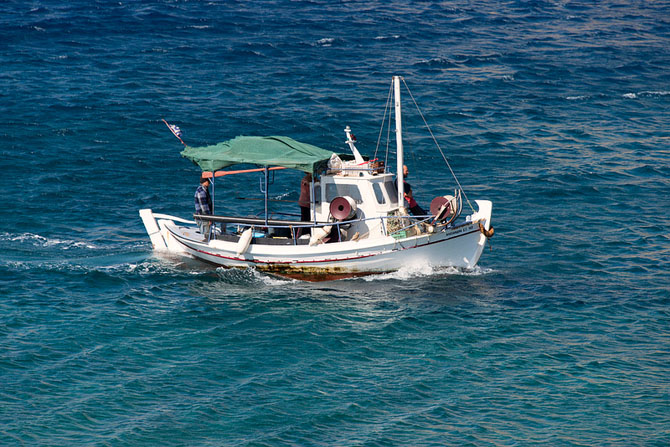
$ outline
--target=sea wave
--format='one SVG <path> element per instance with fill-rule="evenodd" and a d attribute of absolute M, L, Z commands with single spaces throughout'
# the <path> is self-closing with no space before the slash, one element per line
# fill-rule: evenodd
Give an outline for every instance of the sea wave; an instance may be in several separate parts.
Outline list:
<path fill-rule="evenodd" d="M 284 285 L 286 284 L 299 282 L 292 279 L 278 277 L 273 275 L 268 275 L 259 271 L 253 267 L 243 268 L 228 268 L 220 267 L 216 269 L 218 277 L 220 280 L 226 283 L 243 284 L 262 284 L 270 286 Z"/>
<path fill-rule="evenodd" d="M 388 36 L 377 36 L 373 39 L 378 40 L 392 40 L 399 39 L 400 37 L 400 35 L 392 35 Z"/>
<path fill-rule="evenodd" d="M 29 245 L 36 247 L 56 247 L 65 250 L 80 248 L 93 249 L 98 249 L 100 247 L 88 241 L 79 241 L 66 239 L 48 238 L 37 234 L 29 233 L 14 234 L 4 232 L 6 233 L 0 233 L 0 242 L 12 242 Z"/>
<path fill-rule="evenodd" d="M 334 38 L 324 38 L 317 40 L 315 43 L 315 45 L 319 46 L 328 47 L 333 45 L 336 41 L 336 39 Z"/>
<path fill-rule="evenodd" d="M 629 99 L 637 99 L 641 97 L 662 97 L 670 95 L 670 91 L 643 91 L 639 92 L 631 92 L 623 94 L 622 97 Z"/>
<path fill-rule="evenodd" d="M 19 272 L 72 274 L 77 275 L 101 274 L 111 278 L 144 277 L 152 277 L 150 276 L 177 278 L 189 278 L 212 274 L 213 269 L 203 268 L 203 264 L 196 261 L 188 262 L 177 262 L 153 257 L 147 258 L 123 254 L 102 258 L 98 257 L 81 259 L 50 259 L 20 260 L 12 259 L 0 262 L 0 266 L 11 272 L 19 273 Z M 135 258 L 117 262 L 118 257 L 123 258 Z"/>
<path fill-rule="evenodd" d="M 372 275 L 363 277 L 365 281 L 394 280 L 405 280 L 425 277 L 449 275 L 470 276 L 479 276 L 494 273 L 493 269 L 477 266 L 469 269 L 454 267 L 436 267 L 429 264 L 417 264 L 403 267 L 396 271 Z"/>

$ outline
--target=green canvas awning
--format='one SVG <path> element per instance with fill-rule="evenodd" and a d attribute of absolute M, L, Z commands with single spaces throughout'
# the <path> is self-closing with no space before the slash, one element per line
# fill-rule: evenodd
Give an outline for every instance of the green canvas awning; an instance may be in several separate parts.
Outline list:
<path fill-rule="evenodd" d="M 237 164 L 251 164 L 263 166 L 276 166 L 299 170 L 308 173 L 316 174 L 326 167 L 333 152 L 308 144 L 299 142 L 287 137 L 279 136 L 260 137 L 256 136 L 239 136 L 231 140 L 206 147 L 187 147 L 181 152 L 182 156 L 194 162 L 204 171 L 215 171 Z"/>

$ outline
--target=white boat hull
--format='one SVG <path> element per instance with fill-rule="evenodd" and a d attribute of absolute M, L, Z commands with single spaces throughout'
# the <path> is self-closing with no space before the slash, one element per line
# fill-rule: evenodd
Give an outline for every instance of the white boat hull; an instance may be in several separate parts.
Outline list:
<path fill-rule="evenodd" d="M 480 222 L 485 230 L 490 229 L 491 201 L 477 201 L 480 210 L 472 215 L 467 223 L 433 233 L 427 233 L 400 239 L 387 236 L 350 241 L 315 245 L 269 245 L 252 242 L 241 251 L 239 242 L 218 240 L 206 241 L 194 227 L 179 225 L 183 220 L 162 215 L 155 215 L 149 210 L 141 210 L 140 213 L 152 241 L 155 250 L 185 255 L 222 267 L 254 267 L 259 270 L 289 277 L 310 280 L 323 280 L 357 276 L 374 273 L 394 271 L 407 266 L 420 266 L 473 268 L 479 260 L 486 243 L 486 237 L 480 229 Z"/>

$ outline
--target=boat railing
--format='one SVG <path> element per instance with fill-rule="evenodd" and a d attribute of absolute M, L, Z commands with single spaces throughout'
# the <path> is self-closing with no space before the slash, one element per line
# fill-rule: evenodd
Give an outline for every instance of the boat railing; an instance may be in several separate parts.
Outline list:
<path fill-rule="evenodd" d="M 170 215 L 158 213 L 153 213 L 153 217 L 157 219 L 166 219 L 182 223 L 189 224 L 196 224 L 196 222 L 194 221 L 180 218 Z"/>
<path fill-rule="evenodd" d="M 388 172 L 385 166 L 381 165 L 382 166 L 371 166 L 351 167 L 351 166 L 335 168 L 329 168 L 327 172 L 330 174 L 341 173 L 350 173 L 354 174 L 360 172 L 366 172 L 372 175 L 384 174 Z"/>
<path fill-rule="evenodd" d="M 288 229 L 295 244 L 297 243 L 296 230 L 301 229 L 308 229 L 330 227 L 336 227 L 338 231 L 336 233 L 339 241 L 341 241 L 341 228 L 357 223 L 376 221 L 378 220 L 383 234 L 389 236 L 396 236 L 402 234 L 411 228 L 424 225 L 432 225 L 435 227 L 446 227 L 446 225 L 436 224 L 430 221 L 436 217 L 431 215 L 413 216 L 379 216 L 341 221 L 317 222 L 293 221 L 285 220 L 227 216 L 194 214 L 194 220 L 208 221 L 213 223 L 232 224 L 247 228 L 251 227 L 273 229 L 277 230 L 284 229 Z M 399 219 L 408 221 L 400 227 L 390 232 L 388 232 L 388 219 Z M 195 223 L 180 219 L 178 220 L 187 223 Z"/>

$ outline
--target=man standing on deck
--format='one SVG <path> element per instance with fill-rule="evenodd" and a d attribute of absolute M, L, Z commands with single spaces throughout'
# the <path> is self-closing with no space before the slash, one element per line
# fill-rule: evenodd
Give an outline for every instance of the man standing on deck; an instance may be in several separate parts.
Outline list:
<path fill-rule="evenodd" d="M 208 188 L 210 184 L 210 180 L 205 177 L 200 177 L 200 184 L 196 190 L 194 198 L 195 198 L 195 214 L 207 215 L 211 215 L 213 207 L 212 204 L 212 200 Z M 208 236 L 211 224 L 211 221 L 205 221 L 200 219 L 196 219 L 201 232 L 204 236 Z"/>
<path fill-rule="evenodd" d="M 312 220 L 310 215 L 311 197 L 310 191 L 312 184 L 312 174 L 307 172 L 301 181 L 300 195 L 298 202 L 301 212 L 301 222 L 309 222 Z M 310 230 L 300 227 L 296 232 L 296 237 L 300 237 L 304 233 Z"/>
<path fill-rule="evenodd" d="M 404 197 L 407 201 L 409 206 L 408 207 L 411 214 L 417 216 L 423 216 L 427 214 L 418 204 L 413 197 L 411 186 L 409 183 L 403 180 L 404 190 Z M 406 165 L 403 165 L 403 176 L 405 180 L 409 176 L 409 171 Z M 395 181 L 396 188 L 397 190 L 397 178 Z"/>

